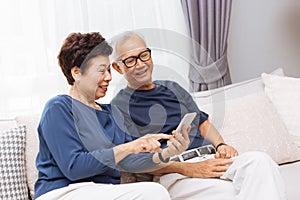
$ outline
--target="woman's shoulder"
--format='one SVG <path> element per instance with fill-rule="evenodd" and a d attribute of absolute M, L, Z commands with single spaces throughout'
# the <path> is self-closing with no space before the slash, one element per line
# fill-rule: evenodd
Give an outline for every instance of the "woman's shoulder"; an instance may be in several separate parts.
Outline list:
<path fill-rule="evenodd" d="M 46 105 L 51 106 L 58 104 L 62 104 L 69 103 L 71 101 L 71 97 L 67 95 L 61 94 L 63 95 L 57 95 L 51 98 L 47 101 Z"/>
<path fill-rule="evenodd" d="M 60 113 L 64 112 L 64 113 L 69 110 L 71 106 L 70 104 L 71 100 L 69 96 L 67 95 L 58 95 L 49 99 L 46 103 L 43 110 L 41 117 L 41 123 L 47 115 L 48 114 L 50 113 L 56 115 Z"/>
<path fill-rule="evenodd" d="M 59 95 L 55 96 L 49 99 L 46 103 L 44 109 L 44 113 L 50 110 L 56 109 L 59 108 L 68 109 L 70 107 L 71 101 L 71 97 L 67 95 Z"/>

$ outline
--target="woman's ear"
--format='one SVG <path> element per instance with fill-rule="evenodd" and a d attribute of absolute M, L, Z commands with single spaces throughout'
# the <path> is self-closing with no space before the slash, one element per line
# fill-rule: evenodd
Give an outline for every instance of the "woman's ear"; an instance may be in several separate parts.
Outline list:
<path fill-rule="evenodd" d="M 118 73 L 123 74 L 123 73 L 120 67 L 117 62 L 113 62 L 112 65 L 112 66 Z"/>
<path fill-rule="evenodd" d="M 78 66 L 74 66 L 71 70 L 71 73 L 74 80 L 77 81 L 80 79 L 81 71 L 80 73 L 80 68 Z"/>

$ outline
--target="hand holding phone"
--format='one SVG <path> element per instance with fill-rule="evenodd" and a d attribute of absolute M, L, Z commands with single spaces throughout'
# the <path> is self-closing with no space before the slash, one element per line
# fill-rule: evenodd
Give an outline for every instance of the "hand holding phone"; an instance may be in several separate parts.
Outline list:
<path fill-rule="evenodd" d="M 192 113 L 188 113 L 183 117 L 176 130 L 176 135 L 173 131 L 174 138 L 171 138 L 167 143 L 167 148 L 164 148 L 162 151 L 160 156 L 161 156 L 160 160 L 163 162 L 166 162 L 166 158 L 168 158 L 175 156 L 180 154 L 187 149 L 190 143 L 190 140 L 188 134 L 189 130 L 188 126 L 189 127 L 197 114 L 196 112 Z M 182 126 L 185 125 L 188 129 L 186 130 L 186 134 L 182 134 Z M 168 162 L 169 159 L 167 159 Z"/>
<path fill-rule="evenodd" d="M 191 113 L 189 113 L 185 114 L 185 115 L 182 119 L 180 123 L 176 129 L 176 131 L 180 134 L 182 134 L 181 131 L 183 125 L 187 126 L 186 127 L 190 126 L 195 117 L 196 117 L 197 113 L 195 112 Z"/>

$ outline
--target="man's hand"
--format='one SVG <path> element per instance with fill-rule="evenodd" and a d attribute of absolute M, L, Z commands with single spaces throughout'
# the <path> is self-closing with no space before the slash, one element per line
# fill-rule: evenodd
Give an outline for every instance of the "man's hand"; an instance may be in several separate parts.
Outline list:
<path fill-rule="evenodd" d="M 228 168 L 231 163 L 232 165 L 233 160 L 220 158 L 221 159 L 210 159 L 199 162 L 182 162 L 174 163 L 172 164 L 179 165 L 178 168 L 181 174 L 189 177 L 196 178 L 217 178 L 223 175 L 223 174 Z"/>
<path fill-rule="evenodd" d="M 216 158 L 231 158 L 237 156 L 238 156 L 238 152 L 234 147 L 227 145 L 223 145 L 219 147 L 218 147 L 215 157 Z"/>
<path fill-rule="evenodd" d="M 170 139 L 167 143 L 167 148 L 163 149 L 161 154 L 164 159 L 169 158 L 171 157 L 179 154 L 186 150 L 188 147 L 190 142 L 188 134 L 191 128 L 189 125 L 189 127 L 183 126 L 181 130 L 182 134 L 182 135 L 180 134 L 176 131 L 175 130 L 172 132 L 174 137 Z"/>

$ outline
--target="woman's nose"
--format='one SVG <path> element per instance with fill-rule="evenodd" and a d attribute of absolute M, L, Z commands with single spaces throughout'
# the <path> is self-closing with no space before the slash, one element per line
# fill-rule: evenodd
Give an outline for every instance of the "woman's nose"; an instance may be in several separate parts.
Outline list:
<path fill-rule="evenodd" d="M 111 81 L 112 80 L 112 76 L 110 71 L 108 70 L 106 70 L 105 75 L 105 80 L 107 81 Z"/>

